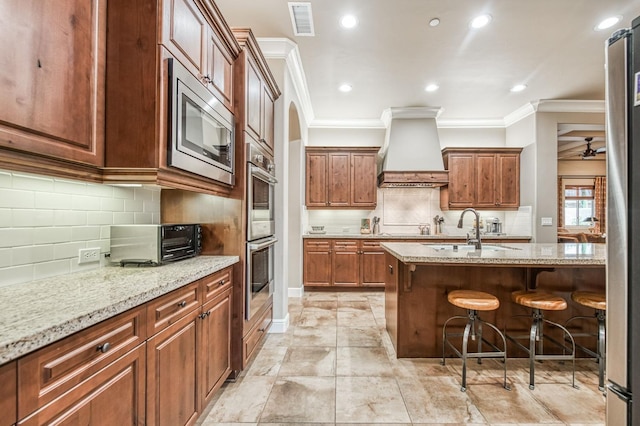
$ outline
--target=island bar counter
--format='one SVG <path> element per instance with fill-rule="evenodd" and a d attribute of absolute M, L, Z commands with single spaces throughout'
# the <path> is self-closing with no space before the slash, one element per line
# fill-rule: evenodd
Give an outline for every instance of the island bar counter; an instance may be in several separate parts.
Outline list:
<path fill-rule="evenodd" d="M 574 315 L 593 316 L 593 311 L 571 301 L 571 292 L 577 290 L 605 292 L 605 244 L 484 244 L 482 250 L 477 251 L 460 244 L 455 251 L 452 244 L 394 243 L 381 243 L 386 252 L 385 303 L 386 327 L 395 348 L 397 357 L 417 357 L 436 358 L 442 356 L 442 325 L 452 315 L 465 315 L 465 311 L 448 304 L 447 293 L 457 289 L 485 291 L 498 297 L 500 304 L 498 310 L 480 313 L 482 318 L 510 334 L 528 334 L 531 323 L 530 310 L 511 302 L 511 293 L 517 290 L 538 289 L 564 297 L 568 304 L 567 310 L 549 313 L 549 319 L 562 324 Z M 581 332 L 596 332 L 595 321 L 574 321 Z M 508 357 L 527 357 L 525 353 L 509 343 Z M 595 339 L 579 338 L 578 342 L 595 350 Z"/>

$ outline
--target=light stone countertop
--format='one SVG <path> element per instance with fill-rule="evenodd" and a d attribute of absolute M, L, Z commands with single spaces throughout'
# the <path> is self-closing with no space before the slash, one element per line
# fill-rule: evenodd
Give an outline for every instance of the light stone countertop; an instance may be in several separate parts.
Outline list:
<path fill-rule="evenodd" d="M 515 243 L 492 244 L 484 242 L 482 250 L 477 251 L 464 244 L 458 244 L 458 251 L 452 251 L 453 243 L 433 244 L 404 242 L 383 242 L 380 246 L 404 263 L 473 264 L 483 265 L 544 266 L 604 266 L 606 262 L 606 245 L 590 243 L 565 244 Z M 446 250 L 440 250 L 435 248 L 446 246 Z M 494 249 L 490 246 L 507 249 L 504 250 Z"/>
<path fill-rule="evenodd" d="M 405 239 L 410 240 L 414 240 L 418 239 L 427 241 L 432 240 L 466 240 L 466 235 L 449 235 L 445 234 L 431 235 L 409 234 L 394 234 L 384 233 L 376 235 L 371 234 L 349 233 L 337 233 L 313 234 L 309 233 L 303 234 L 303 239 L 316 239 L 321 238 L 342 239 L 356 239 L 397 240 L 401 240 Z M 481 235 L 481 240 L 516 240 L 531 239 L 531 236 L 517 235 Z"/>
<path fill-rule="evenodd" d="M 0 287 L 0 365 L 139 305 L 234 264 L 239 261 L 239 256 L 199 256 L 177 262 L 155 267 L 129 267 L 109 266 L 86 272 L 70 274 L 31 282 Z"/>

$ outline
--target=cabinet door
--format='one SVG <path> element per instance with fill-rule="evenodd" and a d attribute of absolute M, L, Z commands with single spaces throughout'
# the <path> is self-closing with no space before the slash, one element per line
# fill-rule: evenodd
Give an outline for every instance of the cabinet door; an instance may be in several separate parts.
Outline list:
<path fill-rule="evenodd" d="M 207 39 L 208 26 L 203 16 L 193 0 L 165 0 L 163 12 L 162 44 L 188 69 L 196 76 L 201 77 L 206 74 L 205 43 Z"/>
<path fill-rule="evenodd" d="M 8 426 L 14 424 L 17 419 L 17 372 L 16 361 L 0 366 L 0 413 L 4 413 L 0 418 L 0 426 Z"/>
<path fill-rule="evenodd" d="M 448 159 L 449 175 L 448 196 L 449 194 L 449 208 L 463 208 L 470 207 L 474 204 L 475 185 L 474 154 L 465 154 L 450 154 Z"/>
<path fill-rule="evenodd" d="M 274 149 L 274 101 L 271 95 L 270 91 L 266 85 L 263 85 L 262 110 L 263 121 L 262 136 L 262 140 L 265 147 L 273 153 Z"/>
<path fill-rule="evenodd" d="M 519 154 L 496 154 L 496 169 L 497 173 L 496 200 L 497 206 L 501 208 L 518 208 L 520 204 L 519 195 L 520 197 L 520 185 Z"/>
<path fill-rule="evenodd" d="M 306 205 L 309 207 L 322 207 L 327 206 L 328 202 L 327 194 L 328 190 L 328 162 L 329 158 L 328 154 L 322 153 L 307 153 L 306 158 Z"/>
<path fill-rule="evenodd" d="M 223 294 L 203 305 L 201 317 L 202 327 L 202 336 L 200 344 L 201 351 L 200 358 L 201 373 L 200 375 L 202 404 L 203 408 L 220 387 L 231 371 L 231 289 L 229 288 Z"/>
<path fill-rule="evenodd" d="M 333 284 L 336 286 L 357 286 L 359 282 L 359 256 L 358 243 L 356 240 L 344 241 L 336 240 L 333 244 L 332 256 L 333 266 Z"/>
<path fill-rule="evenodd" d="M 152 337 L 147 342 L 147 425 L 154 425 L 180 426 L 194 424 L 199 414 L 199 399 L 197 395 L 197 382 L 198 326 L 200 310 L 194 310 L 186 316 Z"/>
<path fill-rule="evenodd" d="M 246 120 L 246 129 L 254 139 L 258 140 L 262 139 L 262 122 L 262 95 L 263 87 L 261 78 L 257 67 L 251 58 L 247 55 L 246 60 L 246 102 L 245 106 Z"/>
<path fill-rule="evenodd" d="M 376 181 L 377 177 L 376 158 L 376 154 L 370 153 L 351 153 L 351 205 L 355 207 L 375 207 L 377 200 L 377 190 Z"/>
<path fill-rule="evenodd" d="M 495 154 L 490 153 L 486 154 L 476 154 L 475 163 L 475 194 L 476 196 L 475 207 L 480 208 L 494 208 L 496 205 L 496 191 Z"/>
<path fill-rule="evenodd" d="M 350 206 L 351 187 L 350 182 L 350 154 L 347 152 L 330 153 L 328 161 L 328 179 L 329 183 L 328 188 L 328 204 L 332 207 L 346 207 Z"/>
<path fill-rule="evenodd" d="M 330 240 L 304 240 L 304 251 L 303 255 L 304 259 L 303 265 L 304 285 L 311 286 L 327 286 L 331 285 L 331 245 Z"/>
<path fill-rule="evenodd" d="M 363 286 L 384 287 L 386 270 L 385 265 L 385 251 L 380 248 L 380 243 L 376 241 L 361 241 L 361 248 L 360 271 L 361 283 Z"/>
<path fill-rule="evenodd" d="M 219 37 L 212 28 L 208 28 L 207 55 L 207 74 L 209 78 L 209 87 L 213 89 L 213 92 L 224 105 L 233 112 L 233 64 L 234 60 L 231 54 L 224 47 Z"/>
<path fill-rule="evenodd" d="M 66 425 L 70 426 L 81 425 L 107 426 L 116 425 L 145 425 L 145 344 L 139 346 L 103 369 L 37 412 L 19 422 L 20 426 L 53 425 Z"/>
<path fill-rule="evenodd" d="M 2 102 L 0 109 L 0 146 L 100 166 L 104 164 L 104 99 L 106 44 L 106 12 L 107 2 L 103 0 L 59 0 L 52 4 L 38 0 L 6 1 L 0 3 L 0 51 L 3 59 L 0 68 L 0 98 Z"/>

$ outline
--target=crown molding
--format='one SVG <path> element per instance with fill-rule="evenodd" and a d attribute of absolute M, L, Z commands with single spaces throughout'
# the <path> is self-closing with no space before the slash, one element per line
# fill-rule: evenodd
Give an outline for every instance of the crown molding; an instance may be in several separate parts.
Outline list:
<path fill-rule="evenodd" d="M 606 109 L 605 100 L 539 100 L 532 103 L 536 112 L 572 113 L 604 113 Z"/>
<path fill-rule="evenodd" d="M 287 38 L 256 38 L 265 58 L 270 59 L 280 59 L 285 61 L 290 75 L 293 86 L 299 101 L 303 118 L 308 127 L 314 120 L 314 114 L 308 89 L 307 82 L 297 44 Z"/>
<path fill-rule="evenodd" d="M 508 127 L 529 116 L 536 113 L 536 107 L 533 103 L 529 102 L 504 117 L 503 122 L 503 127 Z"/>
<path fill-rule="evenodd" d="M 374 129 L 385 129 L 389 126 L 380 119 L 315 119 L 309 124 L 309 128 L 350 128 L 367 129 L 365 128 Z"/>
<path fill-rule="evenodd" d="M 505 127 L 505 123 L 503 119 L 436 119 L 438 128 L 503 128 Z"/>

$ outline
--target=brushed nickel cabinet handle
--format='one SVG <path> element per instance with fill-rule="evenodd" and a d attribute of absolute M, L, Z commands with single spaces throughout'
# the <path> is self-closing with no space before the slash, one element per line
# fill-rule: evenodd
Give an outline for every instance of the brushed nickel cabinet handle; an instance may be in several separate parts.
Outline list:
<path fill-rule="evenodd" d="M 97 347 L 97 351 L 99 351 L 103 353 L 106 353 L 110 348 L 110 343 L 108 342 L 106 342 L 98 346 Z"/>
<path fill-rule="evenodd" d="M 186 307 L 187 303 L 187 302 L 183 300 L 184 301 L 179 302 L 177 305 L 181 308 L 182 308 Z"/>
<path fill-rule="evenodd" d="M 390 274 L 393 275 L 393 267 L 392 265 L 388 265 L 389 271 Z"/>
<path fill-rule="evenodd" d="M 219 286 L 223 286 L 225 284 L 225 280 L 223 279 L 219 282 Z"/>

